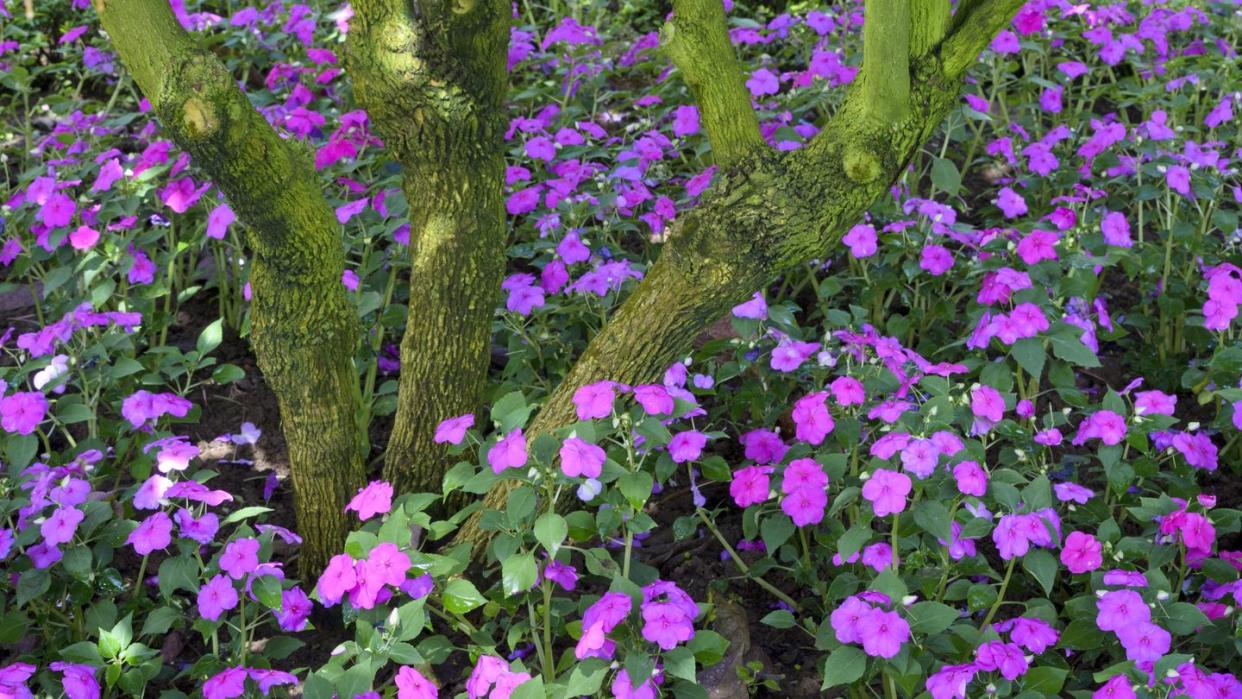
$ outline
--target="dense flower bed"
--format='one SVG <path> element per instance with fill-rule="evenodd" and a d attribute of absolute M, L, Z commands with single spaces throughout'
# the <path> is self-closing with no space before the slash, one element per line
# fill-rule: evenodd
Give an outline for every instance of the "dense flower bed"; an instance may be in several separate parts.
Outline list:
<path fill-rule="evenodd" d="M 647 267 L 673 221 L 710 186 L 715 172 L 695 107 L 659 49 L 652 7 L 572 3 L 564 16 L 519 3 L 508 57 L 514 85 L 506 202 L 513 244 L 494 338 L 508 359 L 496 372 L 490 414 L 447 416 L 435 437 L 461 454 L 439 494 L 401 494 L 375 480 L 349 504 L 359 526 L 319 580 L 296 580 L 286 566 L 301 540 L 269 502 L 286 488 L 275 472 L 250 472 L 248 459 L 279 425 L 237 424 L 214 441 L 189 438 L 209 396 L 257 377 L 216 355 L 249 326 L 246 252 L 234 213 L 162 132 L 114 57 L 85 0 L 47 0 L 29 20 L 19 3 L 0 3 L 2 149 L 0 431 L 6 493 L 0 503 L 0 695 L 202 695 L 210 699 L 300 691 L 304 696 L 703 697 L 702 671 L 730 656 L 730 637 L 713 630 L 729 592 L 745 595 L 754 618 L 796 644 L 822 686 L 858 696 L 1240 697 L 1242 529 L 1238 484 L 1242 397 L 1242 349 L 1233 330 L 1242 294 L 1239 252 L 1237 4 L 1030 2 L 973 69 L 962 102 L 900 180 L 829 256 L 755 292 L 654 385 L 590 384 L 576 393 L 577 424 L 528 440 L 532 412 Z M 181 22 L 222 57 L 270 123 L 311 150 L 349 244 L 345 284 L 369 333 L 357 352 L 367 422 L 380 424 L 394 411 L 410 209 L 364 113 L 354 108 L 339 56 L 351 9 L 277 1 L 256 7 L 173 1 Z M 861 5 L 852 2 L 775 11 L 738 4 L 729 17 L 767 139 L 779 150 L 802 147 L 858 72 Z M 520 481 L 503 511 L 485 511 L 482 525 L 496 533 L 482 566 L 445 542 L 472 508 L 444 520 L 429 514 L 443 495 L 487 493 L 501 478 Z M 734 579 L 667 579 L 644 545 L 659 537 L 695 543 L 691 556 L 721 557 Z M 750 691 L 792 697 L 774 673 L 734 667 Z M 253 476 L 264 484 L 247 498 L 232 484 Z M 314 629 L 314 609 L 347 629 Z"/>

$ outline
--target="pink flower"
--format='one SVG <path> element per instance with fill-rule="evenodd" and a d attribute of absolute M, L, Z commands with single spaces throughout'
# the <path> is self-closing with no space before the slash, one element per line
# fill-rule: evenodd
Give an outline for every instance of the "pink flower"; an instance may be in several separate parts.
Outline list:
<path fill-rule="evenodd" d="M 926 245 L 922 250 L 920 260 L 920 268 L 928 272 L 933 276 L 941 276 L 950 270 L 954 264 L 954 257 L 948 249 L 939 245 Z"/>
<path fill-rule="evenodd" d="M 71 245 L 75 250 L 85 250 L 91 248 L 98 242 L 100 235 L 99 231 L 83 224 L 69 234 L 68 238 Z"/>
<path fill-rule="evenodd" d="M 129 535 L 126 542 L 134 547 L 135 553 L 145 556 L 156 550 L 162 550 L 171 544 L 172 520 L 166 512 L 160 511 L 149 516 L 135 529 Z"/>
<path fill-rule="evenodd" d="M 875 515 L 881 517 L 902 512 L 906 506 L 906 497 L 912 489 L 912 480 L 907 476 L 897 472 L 885 469 L 877 469 L 862 487 L 862 496 L 872 504 Z"/>
<path fill-rule="evenodd" d="M 800 487 L 789 493 L 782 499 L 781 508 L 793 521 L 795 525 L 800 527 L 817 524 L 822 521 L 827 503 L 827 493 L 823 488 L 807 487 Z"/>
<path fill-rule="evenodd" d="M 1119 247 L 1127 248 L 1132 247 L 1133 242 L 1130 236 L 1130 225 L 1124 214 L 1119 212 L 1107 212 L 1101 220 L 1101 230 L 1107 244 Z"/>
<path fill-rule="evenodd" d="M 786 467 L 783 474 L 781 486 L 782 492 L 789 494 L 804 488 L 821 489 L 827 488 L 829 481 L 828 475 L 824 471 L 822 466 L 814 459 L 805 457 L 791 461 Z"/>
<path fill-rule="evenodd" d="M 561 468 L 565 475 L 572 478 L 576 477 L 597 478 L 601 475 L 603 465 L 606 459 L 606 454 L 601 447 L 587 442 L 577 437 L 570 437 L 565 440 L 560 450 Z"/>
<path fill-rule="evenodd" d="M 304 630 L 307 625 L 307 621 L 313 609 L 313 604 L 303 590 L 299 587 L 294 587 L 282 592 L 280 609 L 277 613 L 278 624 L 282 630 L 293 632 Z"/>
<path fill-rule="evenodd" d="M 650 384 L 637 386 L 633 390 L 635 399 L 648 415 L 672 415 L 675 405 L 674 400 L 664 386 Z"/>
<path fill-rule="evenodd" d="M 229 227 L 236 219 L 234 212 L 228 204 L 223 203 L 214 208 L 208 216 L 206 231 L 207 237 L 219 240 L 224 239 L 227 233 Z"/>
<path fill-rule="evenodd" d="M 476 417 L 472 414 L 466 414 L 460 416 L 449 418 L 441 422 L 437 427 L 433 439 L 434 443 L 450 443 L 456 445 L 462 442 L 468 429 L 474 425 Z"/>
<path fill-rule="evenodd" d="M 852 596 L 845 599 L 830 615 L 830 622 L 837 640 L 842 643 L 855 643 L 861 641 L 863 628 L 869 621 L 871 613 L 875 609 L 858 597 Z"/>
<path fill-rule="evenodd" d="M 205 682 L 202 688 L 204 699 L 235 699 L 245 693 L 245 680 L 248 672 L 242 667 L 232 667 L 214 675 Z"/>
<path fill-rule="evenodd" d="M 1169 650 L 1171 646 L 1171 633 L 1147 620 L 1135 623 L 1125 624 L 1115 630 L 1119 640 L 1126 651 L 1127 658 L 1137 663 L 1153 663 L 1161 659 Z"/>
<path fill-rule="evenodd" d="M 216 622 L 225 611 L 234 609 L 237 605 L 239 600 L 237 592 L 233 584 L 225 574 L 218 574 L 200 588 L 197 598 L 197 605 L 201 618 Z"/>
<path fill-rule="evenodd" d="M 1081 445 L 1090 439 L 1100 439 L 1103 444 L 1111 446 L 1118 444 L 1125 438 L 1127 429 L 1124 417 L 1112 411 L 1106 410 L 1101 410 L 1087 417 L 1080 425 L 1078 431 L 1071 443 L 1075 445 Z"/>
<path fill-rule="evenodd" d="M 861 626 L 860 635 L 864 652 L 872 657 L 892 658 L 900 652 L 902 645 L 911 638 L 909 624 L 895 611 L 884 611 L 874 607 Z"/>
<path fill-rule="evenodd" d="M 1056 644 L 1059 639 L 1059 632 L 1045 621 L 1035 618 L 1021 617 L 1013 621 L 1013 626 L 1010 632 L 1010 637 L 1013 642 L 1021 646 L 1031 653 L 1039 654 Z"/>
<path fill-rule="evenodd" d="M 1086 504 L 1090 498 L 1094 496 L 1094 492 L 1089 489 L 1074 483 L 1058 483 L 1053 485 L 1054 494 L 1060 502 L 1074 502 L 1080 504 Z"/>
<path fill-rule="evenodd" d="M 438 688 L 417 670 L 408 666 L 401 666 L 398 671 L 395 678 L 398 699 L 436 699 L 438 695 Z"/>
<path fill-rule="evenodd" d="M 1176 407 L 1177 397 L 1158 390 L 1139 391 L 1135 395 L 1135 413 L 1141 415 L 1173 415 Z"/>
<path fill-rule="evenodd" d="M 958 490 L 963 494 L 981 497 L 985 494 L 988 481 L 988 475 L 976 461 L 964 461 L 955 465 L 953 469 L 953 475 L 956 481 Z"/>
<path fill-rule="evenodd" d="M 1092 694 L 1092 699 L 1137 699 L 1137 695 L 1132 687 L 1131 682 L 1126 675 L 1123 673 L 1114 676 Z"/>
<path fill-rule="evenodd" d="M 829 394 L 825 391 L 819 391 L 803 397 L 794 404 L 792 418 L 796 426 L 795 437 L 799 440 L 814 445 L 820 445 L 826 436 L 835 428 L 835 422 L 829 413 L 826 404 Z"/>
<path fill-rule="evenodd" d="M 7 432 L 25 435 L 32 434 L 46 415 L 48 406 L 46 398 L 39 392 L 18 392 L 0 399 L 0 427 Z"/>
<path fill-rule="evenodd" d="M 80 522 L 84 519 L 85 513 L 75 507 L 59 507 L 41 525 L 40 532 L 44 539 L 44 543 L 50 546 L 71 542 Z"/>
<path fill-rule="evenodd" d="M 982 644 L 976 651 L 976 665 L 980 670 L 989 671 L 999 671 L 1004 678 L 1012 681 L 1025 674 L 1029 667 L 1022 649 L 1014 643 L 1005 643 L 993 640 Z"/>
<path fill-rule="evenodd" d="M 915 439 L 910 441 L 901 452 L 901 460 L 903 470 L 910 472 L 920 479 L 925 479 L 933 473 L 937 465 L 940 455 L 940 451 L 930 439 Z"/>
<path fill-rule="evenodd" d="M 579 387 L 575 392 L 572 399 L 575 405 L 578 418 L 584 420 L 607 417 L 611 414 L 615 395 L 614 390 L 616 383 L 606 380 Z"/>
<path fill-rule="evenodd" d="M 764 68 L 760 68 L 752 73 L 751 77 L 745 82 L 753 97 L 776 94 L 780 88 L 780 81 L 778 77 L 770 71 Z"/>
<path fill-rule="evenodd" d="M 683 463 L 698 459 L 707 440 L 706 435 L 694 430 L 687 430 L 674 435 L 668 445 L 668 451 L 674 463 Z"/>
<path fill-rule="evenodd" d="M 101 692 L 99 683 L 95 676 L 95 670 L 92 666 L 83 664 L 73 664 L 58 661 L 50 664 L 50 670 L 62 672 L 62 687 L 67 699 L 99 699 Z"/>
<path fill-rule="evenodd" d="M 815 342 L 785 341 L 773 349 L 770 360 L 771 369 L 785 373 L 793 372 L 798 368 L 808 359 L 820 350 L 820 344 Z"/>
<path fill-rule="evenodd" d="M 355 561 L 347 554 L 339 554 L 330 559 L 328 566 L 318 580 L 317 588 L 320 601 L 326 606 L 331 606 L 340 601 L 343 596 L 357 585 L 358 580 L 355 568 Z"/>
<path fill-rule="evenodd" d="M 1005 404 L 1003 397 L 996 389 L 985 385 L 977 385 L 971 391 L 971 410 L 976 419 L 975 424 L 979 431 L 986 432 L 990 430 L 992 426 L 1003 419 Z"/>
<path fill-rule="evenodd" d="M 69 225 L 77 208 L 76 203 L 69 197 L 61 193 L 52 193 L 39 209 L 38 218 L 50 228 L 57 228 Z"/>
<path fill-rule="evenodd" d="M 765 320 L 768 316 L 768 308 L 762 292 L 757 291 L 749 301 L 733 307 L 732 314 L 736 317 L 757 320 Z"/>
<path fill-rule="evenodd" d="M 1028 265 L 1034 265 L 1041 261 L 1057 259 L 1056 245 L 1059 241 L 1059 236 L 1055 232 L 1036 229 L 1024 237 L 1017 245 L 1016 251 L 1020 258 Z"/>
<path fill-rule="evenodd" d="M 642 612 L 643 622 L 642 635 L 645 640 L 655 643 L 663 650 L 667 651 L 672 649 L 680 643 L 690 640 L 694 635 L 693 618 L 679 605 L 673 602 L 659 602 L 644 605 Z"/>
<path fill-rule="evenodd" d="M 966 699 L 966 688 L 973 679 L 978 670 L 973 663 L 958 665 L 946 665 L 926 679 L 925 687 L 934 699 Z"/>
<path fill-rule="evenodd" d="M 675 136 L 682 137 L 693 134 L 699 131 L 700 125 L 700 119 L 698 111 L 696 107 L 691 105 L 684 105 L 677 107 L 674 113 L 673 130 Z"/>
<path fill-rule="evenodd" d="M 511 431 L 494 445 L 490 447 L 487 453 L 487 461 L 496 475 L 510 468 L 520 468 L 526 464 L 528 458 L 526 440 L 520 427 Z"/>
<path fill-rule="evenodd" d="M 347 505 L 345 511 L 355 511 L 361 521 L 365 521 L 376 515 L 387 513 L 392 509 L 393 486 L 385 481 L 377 480 L 360 489 Z"/>
<path fill-rule="evenodd" d="M 1097 613 L 1096 624 L 1103 631 L 1116 631 L 1127 626 L 1150 622 L 1151 618 L 1151 611 L 1138 593 L 1131 590 L 1116 590 L 1105 593 L 1097 602 Z"/>
<path fill-rule="evenodd" d="M 743 508 L 766 501 L 769 495 L 770 485 L 769 475 L 774 469 L 769 466 L 748 466 L 735 471 L 729 490 L 731 496 L 739 507 Z"/>
<path fill-rule="evenodd" d="M 994 203 L 1000 208 L 1005 217 L 1011 219 L 1016 218 L 1027 213 L 1028 209 L 1025 201 L 1022 196 L 1006 186 L 1001 188 Z"/>
<path fill-rule="evenodd" d="M 869 257 L 875 254 L 877 250 L 877 240 L 875 228 L 869 224 L 857 224 L 850 229 L 842 239 L 842 242 L 850 248 L 850 252 L 853 257 L 860 259 Z"/>
<path fill-rule="evenodd" d="M 1067 536 L 1059 558 L 1071 573 L 1078 574 L 1089 572 L 1097 569 L 1102 565 L 1101 546 L 1100 542 L 1091 535 L 1077 531 L 1073 531 Z"/>
<path fill-rule="evenodd" d="M 788 448 L 778 434 L 772 430 L 762 429 L 755 429 L 744 434 L 738 439 L 744 447 L 744 456 L 761 464 L 778 462 L 782 460 Z"/>
<path fill-rule="evenodd" d="M 833 380 L 829 386 L 835 401 L 842 406 L 860 405 L 864 402 L 866 397 L 865 390 L 861 382 L 852 377 L 843 376 Z"/>
<path fill-rule="evenodd" d="M 259 564 L 258 555 L 260 544 L 258 540 L 253 538 L 243 538 L 231 541 L 226 545 L 219 561 L 220 569 L 229 575 L 232 579 L 237 580 L 256 570 Z"/>

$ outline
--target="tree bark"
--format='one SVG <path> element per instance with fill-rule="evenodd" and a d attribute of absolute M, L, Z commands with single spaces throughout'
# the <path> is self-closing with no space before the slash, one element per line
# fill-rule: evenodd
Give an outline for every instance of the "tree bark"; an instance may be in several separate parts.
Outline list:
<path fill-rule="evenodd" d="M 494 314 L 504 268 L 506 231 L 503 204 L 505 100 L 508 83 L 506 61 L 509 5 L 499 0 L 425 0 L 416 4 L 403 0 L 359 0 L 349 36 L 349 66 L 356 96 L 403 170 L 403 188 L 410 205 L 411 278 L 407 326 L 402 340 L 398 411 L 386 452 L 384 475 L 398 491 L 438 491 L 450 458 L 447 447 L 433 442 L 434 429 L 441 420 L 480 409 L 487 380 Z"/>
<path fill-rule="evenodd" d="M 339 551 L 349 530 L 343 509 L 364 479 L 363 455 L 366 444 L 357 425 L 358 381 L 352 360 L 359 336 L 358 320 L 341 283 L 344 258 L 339 228 L 320 188 L 307 150 L 295 141 L 282 139 L 252 106 L 214 54 L 202 48 L 179 26 L 166 0 L 95 0 L 95 7 L 113 43 L 170 136 L 211 176 L 246 226 L 246 236 L 253 255 L 250 280 L 253 294 L 251 341 L 262 373 L 278 399 L 293 479 L 299 531 L 304 540 L 298 567 L 303 578 L 315 577 L 332 554 Z"/>
<path fill-rule="evenodd" d="M 543 406 L 530 428 L 530 439 L 574 421 L 573 392 L 583 384 L 608 379 L 631 384 L 657 381 L 671 363 L 681 358 L 701 331 L 780 273 L 809 260 L 829 257 L 840 238 L 904 171 L 910 159 L 956 103 L 963 73 L 999 30 L 1009 23 L 1024 0 L 976 0 L 969 8 L 970 17 L 956 18 L 956 29 L 945 38 L 944 22 L 899 30 L 879 22 L 866 25 L 864 43 L 907 69 L 908 79 L 878 90 L 867 74 L 849 88 L 842 106 L 810 144 L 801 150 L 781 153 L 760 144 L 738 146 L 734 134 L 747 132 L 754 115 L 735 98 L 722 99 L 712 91 L 741 79 L 735 75 L 701 76 L 688 81 L 699 103 L 713 150 L 728 153 L 727 162 L 699 206 L 679 216 L 657 261 L 632 295 L 590 343 L 583 356 Z M 730 63 L 720 52 L 732 50 L 726 41 L 717 40 L 672 47 L 669 53 L 687 76 L 712 65 L 725 70 Z M 478 553 L 490 538 L 475 516 L 464 524 L 456 539 L 473 543 Z M 709 17 L 700 6 L 717 0 L 674 0 L 675 15 Z M 513 482 L 501 482 L 485 497 L 485 508 L 503 509 Z M 892 71 L 872 55 L 864 55 L 864 71 L 875 77 Z M 679 24 L 663 36 L 665 44 L 690 34 Z M 875 39 L 894 34 L 904 38 L 895 46 Z M 926 12 L 942 11 L 921 0 Z"/>

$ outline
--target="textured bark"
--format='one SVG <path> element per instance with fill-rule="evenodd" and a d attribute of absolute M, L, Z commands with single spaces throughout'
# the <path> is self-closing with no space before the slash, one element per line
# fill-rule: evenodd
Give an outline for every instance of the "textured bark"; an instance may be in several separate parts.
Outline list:
<path fill-rule="evenodd" d="M 671 363 L 681 358 L 702 330 L 778 274 L 808 260 L 830 256 L 840 237 L 888 188 L 956 102 L 968 53 L 972 60 L 1019 8 L 1023 0 L 981 0 L 971 11 L 980 13 L 980 25 L 968 18 L 951 38 L 911 61 L 905 115 L 893 121 L 880 119 L 865 81 L 851 86 L 840 109 L 807 148 L 783 154 L 760 145 L 738 150 L 697 207 L 679 216 L 659 257 L 644 280 L 590 344 L 574 368 L 541 409 L 530 430 L 530 438 L 573 422 L 572 394 L 579 386 L 606 378 L 630 384 L 656 381 Z M 478 552 L 489 538 L 476 516 L 464 525 L 457 539 L 474 543 Z M 486 507 L 503 509 L 509 490 L 502 481 L 486 498 Z M 745 115 L 728 116 L 726 104 L 700 105 L 703 112 L 722 111 L 724 120 L 745 120 Z M 709 131 L 714 150 L 720 136 Z M 903 43 L 901 58 L 904 62 L 909 48 Z"/>
<path fill-rule="evenodd" d="M 503 132 L 506 122 L 503 106 L 507 88 L 506 56 L 509 6 L 500 0 L 445 1 L 359 0 L 349 38 L 349 66 L 357 100 L 367 109 L 378 132 L 403 168 L 403 188 L 411 207 L 411 282 L 407 325 L 401 346 L 401 367 L 398 411 L 386 454 L 384 475 L 399 491 L 439 491 L 444 470 L 450 464 L 447 446 L 433 443 L 434 428 L 442 419 L 479 410 L 487 378 L 493 317 L 505 260 L 505 222 L 503 204 Z"/>
<path fill-rule="evenodd" d="M 344 261 L 339 229 L 317 181 L 309 156 L 296 141 L 283 140 L 253 108 L 232 77 L 211 52 L 199 47 L 176 21 L 166 0 L 95 0 L 105 30 L 168 133 L 216 183 L 244 223 L 252 252 L 251 283 L 253 294 L 251 342 L 264 375 L 278 400 L 290 458 L 299 531 L 305 540 L 299 564 L 303 577 L 317 575 L 329 556 L 340 549 L 349 530 L 343 508 L 363 480 L 363 442 L 356 423 L 358 386 L 352 359 L 359 335 L 357 318 L 340 282 Z"/>

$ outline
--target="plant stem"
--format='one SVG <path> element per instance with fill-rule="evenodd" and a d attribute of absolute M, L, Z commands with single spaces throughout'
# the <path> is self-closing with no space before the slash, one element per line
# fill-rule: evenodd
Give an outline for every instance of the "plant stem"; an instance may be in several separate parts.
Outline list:
<path fill-rule="evenodd" d="M 790 597 L 773 586 L 761 577 L 750 573 L 749 567 L 740 557 L 719 531 L 702 508 L 696 508 L 696 513 L 726 551 L 735 564 L 744 575 L 758 584 L 764 589 L 788 605 L 794 610 L 797 610 L 799 605 Z"/>
<path fill-rule="evenodd" d="M 996 613 L 1003 602 L 1006 591 L 1010 581 L 1017 558 L 1016 556 L 1009 559 L 1004 577 L 1001 584 L 997 599 L 994 603 L 980 626 L 980 632 L 984 631 L 992 621 Z"/>

